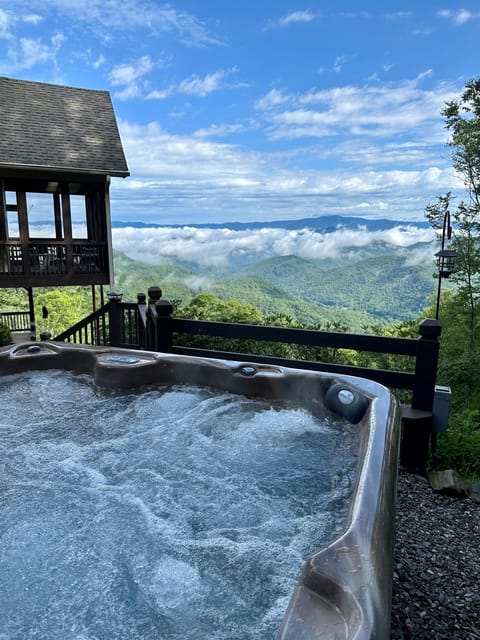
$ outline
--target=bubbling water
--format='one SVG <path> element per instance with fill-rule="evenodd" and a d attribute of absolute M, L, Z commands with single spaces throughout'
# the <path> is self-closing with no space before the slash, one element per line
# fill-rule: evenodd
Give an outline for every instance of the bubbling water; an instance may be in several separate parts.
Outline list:
<path fill-rule="evenodd" d="M 344 524 L 357 465 L 356 436 L 335 423 L 317 419 L 306 411 L 277 402 L 256 400 L 199 387 L 178 386 L 148 387 L 139 392 L 119 392 L 98 388 L 88 376 L 57 371 L 18 374 L 0 378 L 0 584 L 4 585 L 0 605 L 0 639 L 5 640 L 193 640 L 249 640 L 273 638 L 307 555 L 326 545 Z"/>

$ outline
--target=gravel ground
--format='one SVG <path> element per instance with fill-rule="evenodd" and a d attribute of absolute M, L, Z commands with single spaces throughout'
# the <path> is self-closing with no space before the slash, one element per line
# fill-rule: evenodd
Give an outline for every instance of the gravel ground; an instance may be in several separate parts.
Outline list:
<path fill-rule="evenodd" d="M 392 639 L 439 640 L 480 640 L 480 505 L 466 498 L 460 499 L 433 492 L 425 479 L 402 471 L 399 476 L 397 504 L 397 519 L 392 606 Z"/>

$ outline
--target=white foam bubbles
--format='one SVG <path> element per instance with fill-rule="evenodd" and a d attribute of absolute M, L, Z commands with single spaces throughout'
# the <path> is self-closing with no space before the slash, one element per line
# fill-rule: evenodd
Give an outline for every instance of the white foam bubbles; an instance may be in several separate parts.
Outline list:
<path fill-rule="evenodd" d="M 127 637 L 131 640 L 192 640 L 199 637 L 215 640 L 272 639 L 306 557 L 337 532 L 346 514 L 349 487 L 357 463 L 350 453 L 353 436 L 319 421 L 305 411 L 196 387 L 169 386 L 125 393 L 98 389 L 87 376 L 61 372 L 37 372 L 2 379 L 0 427 L 0 485 L 7 487 L 0 505 L 0 581 L 11 586 L 9 598 L 0 599 L 0 634 L 30 640 Z"/>
<path fill-rule="evenodd" d="M 198 569 L 190 564 L 170 556 L 163 556 L 157 564 L 155 574 L 153 578 L 153 589 L 158 607 L 162 610 L 168 611 L 185 609 L 190 607 L 198 596 L 201 590 L 201 579 Z"/>

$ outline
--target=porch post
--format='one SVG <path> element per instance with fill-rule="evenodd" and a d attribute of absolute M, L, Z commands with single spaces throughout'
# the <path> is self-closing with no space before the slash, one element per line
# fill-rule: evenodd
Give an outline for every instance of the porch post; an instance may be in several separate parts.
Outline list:
<path fill-rule="evenodd" d="M 30 275 L 31 271 L 31 265 L 29 241 L 29 228 L 28 223 L 27 200 L 25 192 L 17 191 L 16 195 L 18 216 L 19 234 L 22 250 L 23 274 L 26 275 Z"/>
<path fill-rule="evenodd" d="M 31 333 L 30 340 L 35 341 L 36 339 L 36 330 L 35 313 L 34 308 L 33 287 L 27 287 L 29 306 L 30 329 Z"/>
<path fill-rule="evenodd" d="M 73 273 L 73 267 L 74 263 L 73 256 L 73 247 L 72 224 L 71 215 L 70 196 L 67 184 L 66 186 L 62 186 L 61 201 L 63 221 L 63 227 L 66 256 L 66 267 L 68 273 Z"/>
<path fill-rule="evenodd" d="M 8 218 L 4 185 L 3 179 L 0 179 L 0 243 L 8 240 Z M 7 247 L 0 244 L 0 272 L 8 271 L 8 251 Z"/>
<path fill-rule="evenodd" d="M 109 194 L 110 180 L 110 176 L 106 176 L 104 196 L 105 208 L 106 228 L 108 260 L 109 284 L 110 290 L 114 290 L 115 286 L 114 274 L 113 253 L 111 223 L 111 214 Z"/>

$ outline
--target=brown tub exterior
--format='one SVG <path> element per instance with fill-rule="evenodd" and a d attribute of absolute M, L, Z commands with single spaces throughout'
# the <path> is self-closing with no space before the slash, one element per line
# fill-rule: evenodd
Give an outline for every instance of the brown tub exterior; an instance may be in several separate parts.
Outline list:
<path fill-rule="evenodd" d="M 386 388 L 365 379 L 257 364 L 138 351 L 59 344 L 50 342 L 34 343 L 30 342 L 0 349 L 0 376 L 36 369 L 63 369 L 91 374 L 99 385 L 115 388 L 134 388 L 145 384 L 166 383 L 186 383 L 207 386 L 252 397 L 285 399 L 320 416 L 331 411 L 342 414 L 342 403 L 334 402 L 339 388 L 363 401 L 361 416 L 346 413 L 346 428 L 359 430 L 361 451 L 357 481 L 344 530 L 335 540 L 308 559 L 292 596 L 277 636 L 279 640 L 297 640 L 386 639 L 390 637 L 390 617 L 395 504 L 400 416 L 396 401 Z"/>

